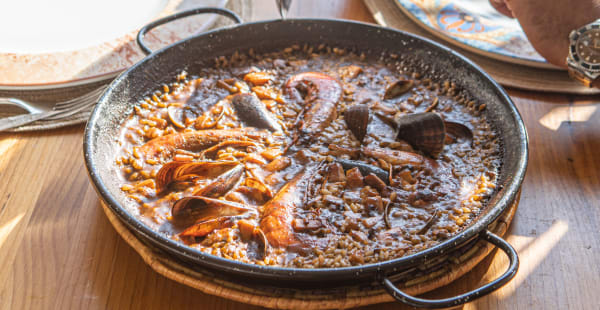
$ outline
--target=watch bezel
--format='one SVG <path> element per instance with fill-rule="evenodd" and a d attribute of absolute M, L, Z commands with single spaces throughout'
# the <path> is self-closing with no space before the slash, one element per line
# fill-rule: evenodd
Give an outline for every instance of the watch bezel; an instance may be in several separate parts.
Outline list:
<path fill-rule="evenodd" d="M 593 30 L 600 30 L 600 21 L 595 21 L 595 22 L 584 26 L 578 29 L 571 32 L 569 36 L 570 41 L 569 50 L 569 56 L 567 59 L 567 63 L 569 67 L 576 69 L 590 79 L 594 79 L 600 76 L 600 64 L 593 64 L 589 63 L 584 60 L 578 55 L 576 47 L 577 41 L 582 35 L 588 31 Z"/>

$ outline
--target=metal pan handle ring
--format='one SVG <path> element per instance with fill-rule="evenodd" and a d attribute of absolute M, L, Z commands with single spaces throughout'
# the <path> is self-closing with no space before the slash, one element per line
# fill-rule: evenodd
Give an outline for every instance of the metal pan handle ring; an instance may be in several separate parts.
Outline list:
<path fill-rule="evenodd" d="M 137 43 L 140 47 L 143 52 L 147 55 L 151 54 L 152 50 L 147 46 L 143 39 L 147 32 L 151 30 L 156 27 L 174 20 L 182 18 L 193 15 L 201 14 L 210 13 L 218 14 L 229 18 L 233 20 L 236 24 L 241 24 L 242 22 L 241 18 L 233 12 L 227 9 L 215 7 L 205 7 L 203 8 L 198 8 L 184 11 L 180 12 L 174 14 L 157 20 L 144 26 L 138 33 L 137 38 Z"/>
<path fill-rule="evenodd" d="M 469 292 L 453 297 L 441 299 L 424 299 L 408 295 L 399 289 L 385 276 L 381 277 L 380 281 L 388 293 L 393 296 L 396 300 L 414 307 L 431 308 L 446 308 L 461 305 L 486 295 L 498 289 L 511 280 L 515 276 L 519 266 L 518 255 L 512 246 L 507 242 L 501 238 L 487 230 L 480 234 L 483 239 L 501 249 L 508 257 L 510 262 L 507 271 L 498 278 L 489 283 Z"/>

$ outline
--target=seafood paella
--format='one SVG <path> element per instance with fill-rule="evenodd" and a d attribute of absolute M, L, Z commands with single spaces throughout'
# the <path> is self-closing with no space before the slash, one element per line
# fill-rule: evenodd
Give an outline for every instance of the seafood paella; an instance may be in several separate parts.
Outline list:
<path fill-rule="evenodd" d="M 122 177 L 121 189 L 130 199 L 130 209 L 142 222 L 168 237 L 204 252 L 229 259 L 261 265 L 307 268 L 343 267 L 381 262 L 421 251 L 457 234 L 475 219 L 495 190 L 501 159 L 499 139 L 484 115 L 485 103 L 473 101 L 451 81 L 439 81 L 404 68 L 402 59 L 393 54 L 383 54 L 375 58 L 349 50 L 324 46 L 295 45 L 279 51 L 263 54 L 250 50 L 215 59 L 214 66 L 205 68 L 193 75 L 183 72 L 133 106 L 132 114 L 122 125 L 117 141 L 120 146 L 114 166 Z"/>

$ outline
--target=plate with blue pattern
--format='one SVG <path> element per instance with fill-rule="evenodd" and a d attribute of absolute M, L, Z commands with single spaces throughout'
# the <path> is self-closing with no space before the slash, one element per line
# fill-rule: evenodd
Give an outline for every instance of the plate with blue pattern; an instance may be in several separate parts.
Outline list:
<path fill-rule="evenodd" d="M 557 69 L 555 65 L 550 64 L 540 55 L 536 51 L 529 42 L 518 21 L 501 14 L 492 7 L 487 0 L 394 0 L 405 14 L 415 22 L 436 36 L 469 51 L 502 61 L 540 68 L 550 68 Z"/>

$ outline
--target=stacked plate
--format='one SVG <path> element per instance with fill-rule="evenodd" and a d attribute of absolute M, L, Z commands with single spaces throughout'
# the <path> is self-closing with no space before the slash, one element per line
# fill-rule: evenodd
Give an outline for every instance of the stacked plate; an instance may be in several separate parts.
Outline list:
<path fill-rule="evenodd" d="M 565 71 L 546 62 L 531 45 L 516 19 L 509 18 L 497 12 L 487 1 L 473 0 L 391 0 L 385 1 L 365 0 L 365 3 L 379 24 L 411 32 L 456 48 L 493 76 L 497 81 L 505 86 L 530 90 L 579 94 L 597 94 L 600 90 L 587 88 L 571 80 Z"/>
<path fill-rule="evenodd" d="M 243 17 L 248 15 L 248 5 L 240 0 L 134 0 L 127 1 L 111 0 L 90 3 L 73 0 L 59 0 L 48 3 L 32 0 L 8 2 L 5 12 L 15 12 L 0 19 L 0 31 L 3 41 L 0 52 L 0 97 L 11 97 L 52 106 L 56 103 L 82 95 L 108 83 L 122 71 L 145 57 L 134 40 L 138 29 L 153 20 L 180 11 L 200 6 L 227 7 L 236 11 Z M 158 48 L 212 28 L 230 23 L 226 20 L 211 14 L 192 17 L 170 23 L 153 31 L 146 39 L 153 48 Z M 89 116 L 89 109 L 64 119 L 49 121 L 39 121 L 20 127 L 15 130 L 34 130 L 47 129 L 85 122 Z M 0 118 L 24 112 L 18 108 L 0 106 Z"/>

